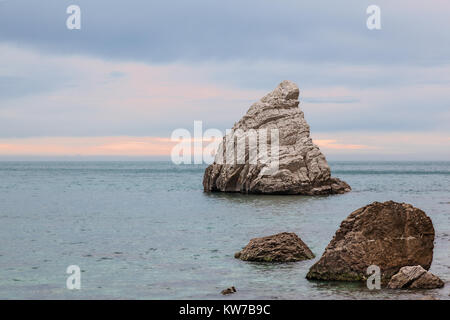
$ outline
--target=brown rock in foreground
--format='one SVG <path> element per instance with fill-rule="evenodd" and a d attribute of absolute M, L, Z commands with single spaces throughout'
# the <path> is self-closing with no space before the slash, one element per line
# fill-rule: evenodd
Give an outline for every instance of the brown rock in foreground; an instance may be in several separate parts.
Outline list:
<path fill-rule="evenodd" d="M 246 261 L 273 262 L 292 262 L 315 258 L 315 256 L 304 242 L 294 233 L 283 232 L 278 234 L 264 237 L 251 239 L 248 245 L 241 251 L 236 253 L 234 257 Z"/>
<path fill-rule="evenodd" d="M 331 177 L 331 173 L 325 157 L 313 142 L 310 136 L 310 128 L 304 118 L 304 114 L 299 107 L 299 89 L 295 83 L 288 81 L 282 81 L 276 89 L 251 106 L 245 115 L 233 127 L 231 133 L 227 135 L 229 144 L 225 138 L 218 148 L 214 162 L 205 171 L 203 180 L 204 192 L 236 192 L 247 193 L 316 195 L 345 193 L 351 190 L 350 186 L 337 178 Z M 261 151 L 266 150 L 260 146 L 260 139 L 257 146 L 250 146 L 250 142 L 256 130 L 267 132 L 267 137 L 271 137 L 274 128 L 279 132 L 279 150 L 277 158 L 279 162 L 276 169 L 271 169 L 271 160 L 264 163 L 261 156 Z M 242 153 L 246 155 L 238 162 L 233 153 L 243 144 L 247 146 Z M 267 138 L 267 150 L 272 150 L 272 140 Z M 231 155 L 233 160 L 226 164 L 227 153 Z M 252 163 L 249 159 L 255 159 L 254 153 L 258 153 L 257 160 Z M 270 151 L 270 159 L 272 159 L 272 151 Z"/>
<path fill-rule="evenodd" d="M 392 277 L 388 284 L 388 288 L 393 289 L 429 289 L 440 288 L 444 286 L 444 282 L 438 277 L 426 270 L 420 266 L 407 266 L 401 268 L 399 272 Z"/>
<path fill-rule="evenodd" d="M 354 281 L 364 280 L 368 277 L 366 273 L 368 266 L 373 265 L 380 267 L 382 280 L 388 280 L 404 266 L 419 265 L 428 270 L 432 262 L 434 243 L 434 230 L 431 219 L 421 210 L 408 204 L 390 201 L 382 203 L 375 202 L 351 213 L 341 224 L 333 239 L 328 245 L 319 261 L 312 266 L 307 275 L 307 279 Z"/>

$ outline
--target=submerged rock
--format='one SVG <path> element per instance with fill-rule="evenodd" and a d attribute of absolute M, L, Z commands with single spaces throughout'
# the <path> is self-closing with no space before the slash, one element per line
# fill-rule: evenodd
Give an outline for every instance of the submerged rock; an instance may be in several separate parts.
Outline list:
<path fill-rule="evenodd" d="M 429 289 L 440 288 L 444 286 L 444 282 L 438 277 L 423 268 L 419 265 L 420 266 L 410 266 L 402 267 L 399 272 L 392 277 L 388 284 L 388 288 L 395 289 Z"/>
<path fill-rule="evenodd" d="M 375 202 L 351 213 L 341 224 L 333 239 L 328 245 L 319 261 L 312 266 L 307 275 L 307 279 L 355 281 L 367 279 L 366 269 L 372 264 L 380 267 L 382 280 L 387 281 L 404 266 L 419 265 L 428 270 L 432 262 L 434 243 L 434 228 L 431 220 L 423 211 L 408 204 L 390 201 L 382 203 Z"/>
<path fill-rule="evenodd" d="M 242 251 L 235 253 L 235 258 L 236 258 L 246 261 L 271 262 L 292 262 L 315 258 L 315 256 L 304 242 L 294 233 L 283 232 L 278 234 L 264 237 L 251 239 L 247 246 Z"/>
<path fill-rule="evenodd" d="M 222 290 L 221 293 L 223 295 L 233 294 L 234 293 L 238 291 L 236 289 L 233 285 L 232 287 Z"/>
<path fill-rule="evenodd" d="M 266 95 L 259 101 L 253 104 L 241 120 L 234 125 L 231 132 L 224 138 L 217 151 L 214 163 L 205 170 L 203 181 L 204 190 L 208 192 L 220 191 L 225 192 L 257 193 L 272 194 L 296 194 L 313 195 L 346 193 L 352 189 L 348 184 L 336 178 L 332 178 L 330 170 L 325 157 L 311 139 L 309 126 L 304 118 L 304 114 L 298 106 L 299 89 L 295 83 L 288 81 L 282 81 L 274 91 Z M 273 142 L 272 137 L 272 132 L 278 132 L 279 147 L 278 152 L 272 151 Z M 266 132 L 267 136 L 259 136 L 258 144 L 250 145 L 250 141 L 256 141 L 252 135 L 256 132 Z M 242 153 L 241 162 L 233 153 L 242 145 L 246 146 Z M 276 162 L 268 161 L 270 151 L 270 159 L 278 159 L 275 170 L 271 166 Z M 266 149 L 260 146 L 260 141 L 267 141 Z M 226 161 L 231 154 L 232 160 Z"/>

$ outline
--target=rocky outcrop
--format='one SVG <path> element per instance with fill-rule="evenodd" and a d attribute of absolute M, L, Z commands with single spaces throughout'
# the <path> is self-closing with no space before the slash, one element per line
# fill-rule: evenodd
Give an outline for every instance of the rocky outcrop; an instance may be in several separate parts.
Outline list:
<path fill-rule="evenodd" d="M 214 163 L 205 170 L 203 182 L 204 190 L 208 192 L 220 191 L 230 192 L 274 194 L 300 194 L 307 195 L 338 194 L 352 190 L 348 184 L 336 178 L 331 177 L 330 169 L 324 156 L 311 139 L 309 126 L 304 118 L 304 114 L 299 107 L 299 90 L 296 84 L 289 81 L 282 81 L 274 91 L 266 95 L 259 101 L 253 104 L 241 120 L 234 125 L 231 132 L 224 138 L 217 151 Z M 236 150 L 245 145 L 240 156 L 235 155 Z M 278 141 L 279 148 L 274 148 L 274 141 Z M 266 140 L 265 148 L 260 144 Z M 255 131 L 259 139 L 254 139 Z M 267 137 L 259 134 L 266 132 Z"/>
<path fill-rule="evenodd" d="M 421 210 L 408 204 L 389 201 L 383 203 L 375 202 L 351 213 L 341 224 L 333 239 L 328 245 L 319 261 L 312 266 L 307 275 L 307 279 L 355 281 L 367 279 L 366 269 L 372 264 L 380 267 L 382 280 L 387 281 L 404 266 L 419 265 L 428 270 L 432 262 L 435 233 L 431 219 Z"/>
<path fill-rule="evenodd" d="M 294 233 L 283 232 L 278 234 L 264 237 L 251 239 L 247 246 L 241 251 L 236 253 L 234 257 L 246 261 L 271 262 L 292 262 L 315 258 L 315 256 L 304 242 Z"/>
<path fill-rule="evenodd" d="M 388 288 L 393 289 L 428 289 L 441 288 L 444 286 L 444 282 L 440 278 L 436 276 L 419 265 L 420 266 L 410 266 L 402 267 L 399 272 L 392 277 L 388 284 Z"/>

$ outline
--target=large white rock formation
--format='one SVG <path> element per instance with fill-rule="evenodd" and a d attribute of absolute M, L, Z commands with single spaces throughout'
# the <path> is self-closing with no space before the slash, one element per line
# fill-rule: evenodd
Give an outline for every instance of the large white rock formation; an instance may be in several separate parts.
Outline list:
<path fill-rule="evenodd" d="M 204 190 L 208 192 L 220 191 L 225 192 L 257 193 L 270 194 L 292 194 L 315 195 L 344 193 L 352 190 L 348 184 L 336 178 L 332 178 L 329 165 L 317 145 L 314 144 L 310 136 L 310 129 L 299 106 L 299 89 L 295 83 L 288 81 L 282 81 L 276 89 L 251 106 L 247 113 L 232 127 L 232 132 L 227 135 L 219 147 L 216 155 L 215 162 L 206 169 L 203 181 Z M 231 151 L 233 146 L 237 150 L 243 141 L 245 146 L 245 158 L 236 156 L 234 162 L 226 162 L 227 157 L 232 153 L 237 154 L 239 151 Z M 278 132 L 278 142 L 279 148 L 273 148 L 275 139 L 271 140 L 273 132 Z M 258 134 L 258 143 L 256 147 L 250 143 L 256 130 Z M 267 140 L 267 153 L 265 158 L 261 143 Z M 267 138 L 258 133 L 267 131 Z"/>

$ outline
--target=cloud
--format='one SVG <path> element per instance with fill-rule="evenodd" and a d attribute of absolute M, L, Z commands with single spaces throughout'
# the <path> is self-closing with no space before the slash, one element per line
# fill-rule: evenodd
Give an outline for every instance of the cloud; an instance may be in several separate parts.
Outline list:
<path fill-rule="evenodd" d="M 284 77 L 284 70 L 290 69 L 287 63 L 267 63 L 272 71 L 267 74 L 266 83 L 254 88 L 234 83 L 228 75 L 244 73 L 239 79 L 245 78 L 246 71 L 254 71 L 258 79 L 261 62 L 244 64 L 240 62 L 187 64 L 177 63 L 154 65 L 137 62 L 108 61 L 103 59 L 74 55 L 67 56 L 52 55 L 3 44 L 0 48 L 0 79 L 16 77 L 27 83 L 39 83 L 43 86 L 8 84 L 9 89 L 0 94 L 0 137 L 61 136 L 168 136 L 176 128 L 191 129 L 195 120 L 202 120 L 205 128 L 228 129 L 245 113 L 252 103 L 274 88 Z M 402 66 L 380 68 L 373 66 L 337 66 L 292 64 L 291 69 L 299 71 L 295 78 L 289 78 L 300 85 L 300 105 L 313 132 L 370 131 L 440 131 L 445 132 L 449 130 L 448 124 L 450 120 L 448 88 L 450 84 L 450 66 L 435 67 L 431 66 L 408 67 Z M 381 84 L 373 86 L 362 86 L 358 83 L 365 75 Z M 335 82 L 320 82 L 317 78 L 340 78 Z M 224 75 L 222 81 L 215 80 L 220 74 Z M 392 79 L 385 84 L 381 85 L 383 79 Z M 276 74 L 277 65 L 282 72 Z"/>
<path fill-rule="evenodd" d="M 46 90 L 35 90 L 34 94 L 14 96 L 0 94 L 0 118 L 2 122 L 0 129 L 0 137 L 51 136 L 75 136 L 140 135 L 144 136 L 168 134 L 177 127 L 191 127 L 194 120 L 202 120 L 210 126 L 219 128 L 228 126 L 248 108 L 251 102 L 263 95 L 264 91 L 242 89 L 222 84 L 216 84 L 209 82 L 206 76 L 208 69 L 184 64 L 153 65 L 131 62 L 109 62 L 93 57 L 49 55 L 0 44 L 0 77 L 6 77 L 14 74 L 25 78 L 30 82 L 48 83 Z M 65 79 L 52 85 L 52 79 Z M 223 110 L 223 114 L 217 115 L 217 110 Z M 35 61 L 39 61 L 38 67 L 34 68 Z"/>
<path fill-rule="evenodd" d="M 38 138 L 0 139 L 0 155 L 3 156 L 24 156 L 62 156 L 112 156 L 152 156 L 169 155 L 174 144 L 167 139 L 156 137 L 42 137 Z"/>
<path fill-rule="evenodd" d="M 78 0 L 77 5 L 81 6 L 82 30 L 68 31 L 65 24 L 67 18 L 66 9 L 74 1 L 64 0 L 56 1 L 52 0 L 28 1 L 3 1 L 0 13 L 0 41 L 34 47 L 52 53 L 94 55 L 108 59 L 131 60 L 157 63 L 243 60 L 247 61 L 270 60 L 359 64 L 437 64 L 448 63 L 450 48 L 449 34 L 441 30 L 448 30 L 450 25 L 448 18 L 450 7 L 447 0 L 435 0 L 432 5 L 425 5 L 420 0 L 377 1 L 382 13 L 382 30 L 375 32 L 366 29 L 366 8 L 373 2 L 366 0 L 345 0 L 338 3 L 330 0 L 307 1 L 285 0 L 280 1 L 260 0 L 249 0 L 244 2 L 236 0 L 222 1 L 199 0 L 141 1 Z"/>
<path fill-rule="evenodd" d="M 382 16 L 382 31 L 369 31 L 366 27 L 366 9 L 371 1 L 347 0 L 339 3 L 323 0 L 304 2 L 293 0 L 273 1 L 261 0 L 213 2 L 207 0 L 131 1 L 123 2 L 77 0 L 82 12 L 82 30 L 69 31 L 66 27 L 66 8 L 74 2 L 66 0 L 16 1 L 0 2 L 0 139 L 13 151 L 10 139 L 70 137 L 84 139 L 109 136 L 112 140 L 102 146 L 107 153 L 116 150 L 140 150 L 142 144 L 149 146 L 150 141 L 128 140 L 114 141 L 114 137 L 168 137 L 175 128 L 192 129 L 194 120 L 202 120 L 205 128 L 216 128 L 223 131 L 244 115 L 250 105 L 286 78 L 299 84 L 301 109 L 323 148 L 336 155 L 342 152 L 404 154 L 428 150 L 432 155 L 447 157 L 442 148 L 446 148 L 450 119 L 450 34 L 442 30 L 450 30 L 450 2 L 443 0 L 435 0 L 432 5 L 416 0 L 378 1 Z M 439 145 L 422 143 L 421 136 L 428 136 Z M 410 142 L 401 134 L 418 139 Z"/>
<path fill-rule="evenodd" d="M 339 144 L 337 140 L 329 139 L 318 139 L 314 140 L 315 145 L 316 144 L 320 147 L 326 149 L 348 150 L 355 150 L 366 149 L 370 148 L 369 146 L 357 144 L 350 144 L 340 143 Z"/>
<path fill-rule="evenodd" d="M 346 160 L 353 159 L 392 160 L 450 160 L 450 133 L 445 131 L 425 132 L 414 132 L 410 131 L 400 132 L 373 132 L 361 131 L 356 133 L 352 132 L 340 132 L 331 134 L 327 133 L 312 133 L 313 140 L 330 159 L 342 159 Z"/>
<path fill-rule="evenodd" d="M 357 159 L 388 160 L 396 159 L 409 160 L 450 160 L 450 140 L 449 136 L 441 132 L 420 133 L 408 132 L 400 133 L 396 132 L 376 133 L 361 132 L 356 135 L 352 133 L 325 134 L 313 134 L 313 140 L 327 157 L 331 159 Z M 162 156 L 169 160 L 172 149 L 179 141 L 173 141 L 168 137 L 154 137 L 111 136 L 107 137 L 49 137 L 0 139 L 0 157 L 11 156 L 90 156 L 141 157 L 145 156 L 152 157 Z M 204 141 L 204 147 L 212 141 Z"/>
<path fill-rule="evenodd" d="M 173 147 L 181 142 L 181 140 L 173 140 L 168 137 L 153 137 L 111 136 L 109 137 L 48 137 L 24 138 L 0 139 L 0 156 L 140 156 L 170 156 Z M 199 139 L 191 138 L 192 150 L 194 141 L 202 141 L 205 147 L 216 139 L 211 138 Z M 222 139 L 217 138 L 218 142 Z"/>

